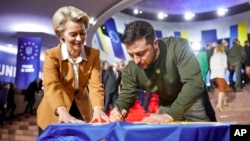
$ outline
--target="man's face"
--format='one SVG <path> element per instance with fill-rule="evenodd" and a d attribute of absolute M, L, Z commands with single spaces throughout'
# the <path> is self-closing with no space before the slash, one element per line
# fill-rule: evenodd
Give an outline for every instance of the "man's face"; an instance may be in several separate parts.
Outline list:
<path fill-rule="evenodd" d="M 134 42 L 130 44 L 126 44 L 126 49 L 131 58 L 132 61 L 140 67 L 140 68 L 145 69 L 149 68 L 150 64 L 155 60 L 156 55 L 156 51 L 158 47 L 158 42 L 159 41 L 155 40 L 152 46 L 152 44 L 147 44 L 147 43 L 144 37 L 143 38 L 135 40 Z"/>

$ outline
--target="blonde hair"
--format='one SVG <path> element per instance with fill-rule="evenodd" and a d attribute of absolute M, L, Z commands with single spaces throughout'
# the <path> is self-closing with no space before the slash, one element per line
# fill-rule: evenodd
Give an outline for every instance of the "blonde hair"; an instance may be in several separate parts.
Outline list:
<path fill-rule="evenodd" d="M 88 15 L 84 12 L 72 6 L 65 6 L 60 8 L 54 13 L 52 20 L 53 28 L 56 35 L 60 38 L 62 33 L 65 29 L 65 23 L 69 20 L 76 22 L 79 22 L 84 24 L 86 30 L 89 26 L 89 19 Z"/>
<path fill-rule="evenodd" d="M 219 43 L 215 49 L 215 52 L 218 53 L 224 53 L 224 46 L 220 44 Z"/>

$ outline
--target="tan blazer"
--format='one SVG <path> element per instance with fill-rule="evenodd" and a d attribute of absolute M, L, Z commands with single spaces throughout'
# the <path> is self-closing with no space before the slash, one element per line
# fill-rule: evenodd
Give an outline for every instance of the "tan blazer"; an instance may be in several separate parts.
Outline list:
<path fill-rule="evenodd" d="M 75 98 L 76 104 L 81 114 L 85 121 L 89 122 L 92 118 L 92 110 L 94 106 L 104 106 L 104 93 L 103 86 L 101 82 L 101 76 L 100 54 L 99 50 L 86 46 L 85 45 L 85 49 L 87 60 L 83 60 L 79 65 L 79 93 L 74 97 L 74 75 L 72 63 L 67 60 L 62 61 L 61 50 L 61 44 L 45 52 L 45 57 L 43 69 L 43 78 L 44 92 L 44 96 L 38 108 L 37 113 L 37 120 L 38 126 L 44 130 L 49 124 L 56 123 L 58 122 L 58 117 L 55 113 L 57 107 L 62 105 L 66 106 L 69 112 L 73 99 Z"/>

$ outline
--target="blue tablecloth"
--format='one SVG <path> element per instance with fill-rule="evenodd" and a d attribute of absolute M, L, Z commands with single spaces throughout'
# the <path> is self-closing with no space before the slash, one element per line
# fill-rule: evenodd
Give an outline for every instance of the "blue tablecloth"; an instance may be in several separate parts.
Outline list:
<path fill-rule="evenodd" d="M 161 124 L 142 124 L 138 123 L 118 122 L 115 122 L 107 124 L 53 124 L 48 126 L 41 135 L 36 139 L 39 141 L 229 141 L 230 139 L 230 123 L 189 123 L 185 124 L 181 123 Z"/>

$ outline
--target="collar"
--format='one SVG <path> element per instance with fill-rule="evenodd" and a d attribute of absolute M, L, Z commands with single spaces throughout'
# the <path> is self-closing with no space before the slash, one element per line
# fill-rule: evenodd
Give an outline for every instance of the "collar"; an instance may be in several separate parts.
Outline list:
<path fill-rule="evenodd" d="M 62 60 L 64 60 L 71 59 L 68 52 L 67 47 L 68 46 L 64 43 L 63 42 L 61 46 L 61 50 Z M 83 48 L 82 48 L 80 56 L 79 55 L 78 59 L 87 61 L 87 59 L 85 49 L 83 45 Z"/>

